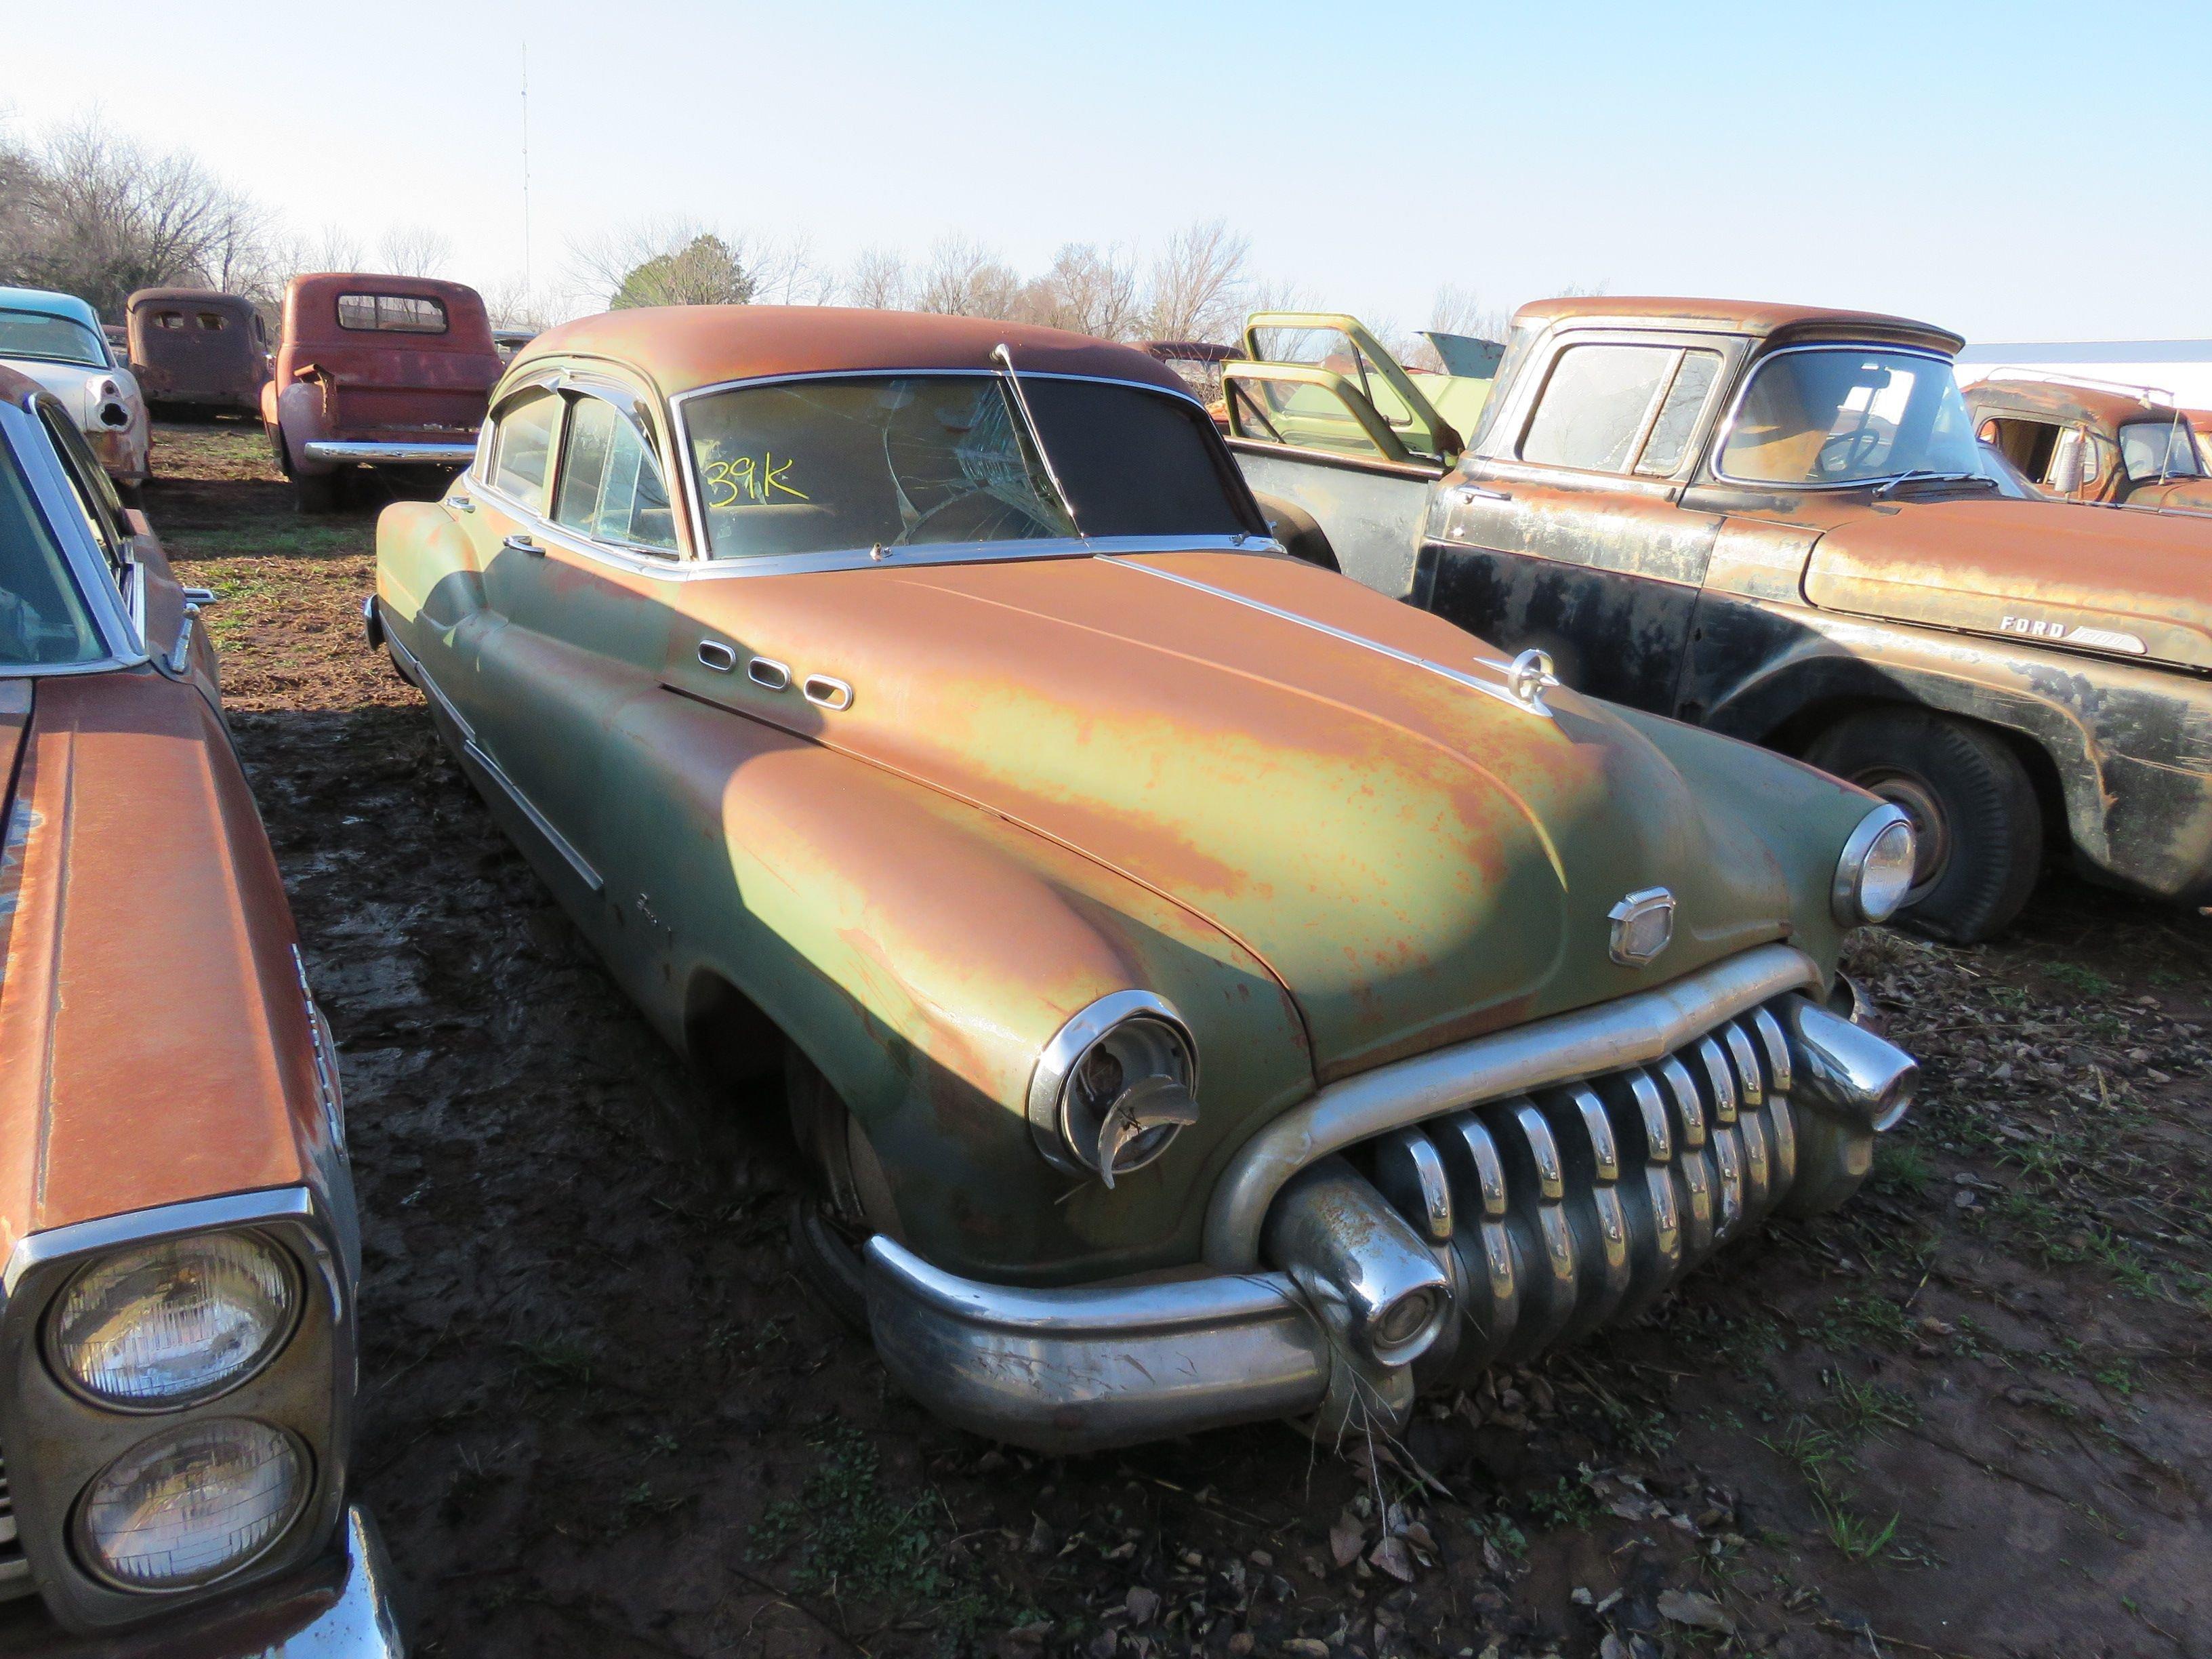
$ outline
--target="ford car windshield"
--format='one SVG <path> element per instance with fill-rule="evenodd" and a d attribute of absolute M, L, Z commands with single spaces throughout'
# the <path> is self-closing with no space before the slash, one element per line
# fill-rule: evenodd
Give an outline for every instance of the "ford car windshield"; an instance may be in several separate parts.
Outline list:
<path fill-rule="evenodd" d="M 1003 375 L 940 374 L 819 378 L 738 387 L 690 400 L 685 422 L 710 557 L 729 559 L 907 546 L 1121 536 L 1194 537 L 1265 533 L 1203 412 L 1182 398 L 1133 385 L 1024 374 L 1020 383 L 1051 465 L 1042 456 Z"/>
<path fill-rule="evenodd" d="M 32 359 L 100 368 L 108 365 L 104 343 L 97 335 L 77 321 L 52 313 L 0 309 L 0 358 Z"/>
<path fill-rule="evenodd" d="M 1948 360 L 1905 351 L 1848 345 L 1778 352 L 1756 368 L 1717 460 L 1716 471 L 1733 481 L 1790 488 L 1863 484 L 1912 477 L 1982 480 L 2004 489 L 1978 441 Z"/>
<path fill-rule="evenodd" d="M 58 544 L 36 506 L 10 453 L 0 444 L 0 673 L 14 669 L 71 665 L 100 660 L 107 654 Z"/>

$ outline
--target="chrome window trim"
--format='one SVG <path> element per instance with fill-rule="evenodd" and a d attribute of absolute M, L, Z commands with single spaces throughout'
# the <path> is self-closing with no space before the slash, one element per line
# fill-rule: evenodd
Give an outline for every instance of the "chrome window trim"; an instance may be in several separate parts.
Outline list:
<path fill-rule="evenodd" d="M 70 1256 L 99 1255 L 203 1232 L 240 1230 L 286 1221 L 313 1223 L 320 1214 L 310 1188 L 293 1185 L 190 1200 L 83 1221 L 28 1234 L 16 1242 L 0 1275 L 0 1312 L 3 1312 L 26 1273 L 36 1267 Z M 321 1269 L 342 1317 L 351 1316 L 336 1258 L 328 1255 L 320 1262 L 302 1265 Z"/>
<path fill-rule="evenodd" d="M 75 491 L 33 405 L 41 399 L 60 404 L 47 393 L 23 403 L 0 404 L 0 441 L 8 447 L 49 533 L 60 550 L 106 653 L 100 659 L 75 664 L 9 665 L 3 671 L 9 678 L 79 675 L 142 666 L 150 660 L 126 599 L 76 502 Z"/>
<path fill-rule="evenodd" d="M 672 447 L 681 482 L 688 541 L 693 562 L 718 566 L 773 562 L 782 570 L 848 568 L 870 562 L 955 562 L 1025 556 L 1065 556 L 1105 545 L 1110 541 L 1184 542 L 1180 538 L 1091 538 L 1087 547 L 1079 538 L 1014 540 L 996 543 L 938 544 L 939 557 L 926 559 L 923 550 L 906 547 L 884 550 L 889 559 L 878 562 L 866 549 L 774 556 L 770 561 L 714 558 L 695 466 L 691 465 L 688 405 L 696 399 L 736 390 L 815 380 L 901 378 L 973 378 L 1005 381 L 1005 372 L 998 368 L 884 368 L 809 371 L 733 379 L 688 388 L 668 397 Z M 1023 369 L 1024 378 L 1034 380 L 1061 380 L 1121 386 L 1182 401 L 1205 416 L 1206 406 L 1186 388 L 1172 388 L 1119 377 Z M 1053 550 L 1042 555 L 1006 551 L 979 553 L 974 549 L 1033 549 L 1043 546 Z M 941 552 L 945 547 L 956 550 L 949 558 Z"/>
<path fill-rule="evenodd" d="M 1703 469 L 1714 481 L 1768 494 L 1795 494 L 1810 491 L 1831 492 L 1869 489 L 1906 475 L 1899 473 L 1838 483 L 1784 483 L 1742 479 L 1720 471 L 1720 460 L 1740 416 L 1741 405 L 1758 374 L 1771 362 L 1784 356 L 1814 352 L 1878 352 L 1923 358 L 1952 370 L 1956 391 L 1955 358 L 1926 348 L 1887 343 L 1876 341 L 1835 340 L 1784 346 L 1753 355 L 1745 364 L 1723 421 L 1709 440 Z"/>
<path fill-rule="evenodd" d="M 570 426 L 576 404 L 565 397 L 558 441 L 549 476 L 544 528 L 597 549 L 604 549 L 629 558 L 661 564 L 680 563 L 690 556 L 674 494 L 669 497 L 676 544 L 666 548 L 587 536 L 573 527 L 562 525 L 554 518 L 567 467 Z M 646 401 L 635 389 L 611 378 L 564 370 L 551 383 L 556 394 L 574 393 L 605 403 L 632 427 L 662 476 L 660 483 L 666 492 L 668 470 L 654 434 L 638 415 L 639 405 Z"/>

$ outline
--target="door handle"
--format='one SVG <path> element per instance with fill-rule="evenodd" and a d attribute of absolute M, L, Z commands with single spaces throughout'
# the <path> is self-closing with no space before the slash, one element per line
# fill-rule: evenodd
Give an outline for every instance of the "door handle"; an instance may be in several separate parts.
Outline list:
<path fill-rule="evenodd" d="M 447 505 L 459 512 L 472 514 L 476 509 L 473 501 L 468 495 L 457 494 L 447 498 Z"/>
<path fill-rule="evenodd" d="M 1510 493 L 1467 483 L 1454 486 L 1452 493 L 1458 497 L 1462 504 L 1471 505 L 1477 501 L 1510 501 L 1512 498 Z"/>
<path fill-rule="evenodd" d="M 543 556 L 545 550 L 526 533 L 516 532 L 505 536 L 502 545 L 507 550 L 539 556 Z"/>

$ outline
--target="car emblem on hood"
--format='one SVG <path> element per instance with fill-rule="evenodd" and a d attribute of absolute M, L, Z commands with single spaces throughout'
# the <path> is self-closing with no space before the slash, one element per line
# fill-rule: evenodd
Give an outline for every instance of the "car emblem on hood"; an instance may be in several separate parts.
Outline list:
<path fill-rule="evenodd" d="M 1636 968 L 1649 964 L 1666 949 L 1672 938 L 1675 899 L 1665 887 L 1655 887 L 1631 893 L 1611 909 L 1610 956 L 1614 962 Z"/>

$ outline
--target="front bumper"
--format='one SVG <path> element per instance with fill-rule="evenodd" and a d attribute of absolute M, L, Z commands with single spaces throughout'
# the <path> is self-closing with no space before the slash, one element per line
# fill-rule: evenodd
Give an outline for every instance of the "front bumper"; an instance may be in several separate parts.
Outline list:
<path fill-rule="evenodd" d="M 240 1594 L 246 1605 L 200 1609 L 118 1633 L 78 1637 L 58 1631 L 33 1604 L 25 1603 L 15 1613 L 21 1621 L 0 1634 L 0 1650 L 48 1659 L 403 1659 L 405 1653 L 393 1603 L 390 1565 L 375 1525 L 365 1509 L 349 1505 L 333 1546 L 317 1564 L 277 1583 Z"/>
<path fill-rule="evenodd" d="M 1897 1122 L 1910 1098 L 1914 1062 L 1879 1036 L 1795 994 L 1769 994 L 1649 1055 L 1614 1049 L 1604 1071 L 1530 1088 L 1522 1084 L 1401 1116 L 1359 1143 L 1335 1139 L 1271 1191 L 1261 1267 L 1152 1282 L 1048 1291 L 983 1284 L 937 1268 L 881 1234 L 866 1243 L 862 1271 L 872 1338 L 890 1376 L 937 1416 L 983 1436 L 1054 1454 L 1077 1453 L 1270 1418 L 1308 1419 L 1326 1437 L 1365 1424 L 1395 1431 L 1422 1389 L 1463 1385 L 1492 1363 L 1524 1359 L 1642 1311 L 1704 1257 L 1772 1214 L 1813 1215 L 1842 1204 L 1869 1173 L 1875 1137 Z M 1446 1299 L 1447 1314 L 1383 1352 L 1389 1302 L 1401 1294 Z"/>

